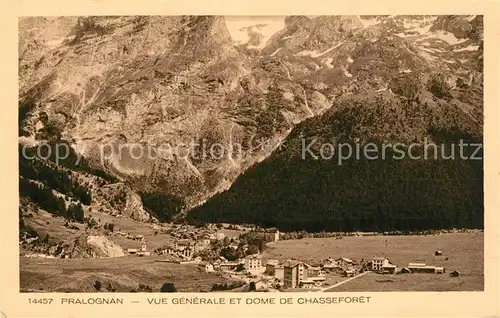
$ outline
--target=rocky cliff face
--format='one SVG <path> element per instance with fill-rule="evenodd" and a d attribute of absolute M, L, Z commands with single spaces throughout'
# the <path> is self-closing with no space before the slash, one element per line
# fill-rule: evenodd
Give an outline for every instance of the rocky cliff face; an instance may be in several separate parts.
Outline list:
<path fill-rule="evenodd" d="M 67 143 L 95 169 L 116 177 L 126 189 L 127 203 L 117 209 L 141 209 L 136 193 L 164 194 L 174 197 L 185 208 L 197 206 L 217 192 L 227 189 L 243 171 L 267 157 L 298 123 L 336 108 L 338 99 L 352 94 L 383 93 L 439 107 L 444 103 L 439 87 L 429 88 L 429 81 L 435 75 L 453 91 L 445 103 L 461 111 L 480 132 L 482 123 L 482 16 L 350 16 L 257 18 L 241 19 L 207 16 L 135 17 L 24 18 L 20 20 L 19 66 L 20 102 L 20 142 L 35 145 L 44 139 Z"/>
<path fill-rule="evenodd" d="M 285 230 L 340 231 L 422 230 L 432 228 L 483 227 L 482 163 L 480 151 L 471 159 L 462 160 L 452 153 L 460 142 L 482 144 L 483 99 L 482 70 L 482 17 L 377 16 L 360 18 L 361 23 L 350 23 L 343 29 L 341 19 L 329 17 L 331 23 L 320 23 L 326 28 L 342 28 L 342 32 L 324 42 L 317 40 L 313 50 L 304 45 L 312 38 L 303 35 L 313 29 L 315 20 L 297 19 L 289 24 L 297 26 L 293 32 L 278 34 L 271 42 L 269 52 L 282 59 L 291 71 L 292 78 L 307 79 L 322 88 L 317 90 L 332 101 L 332 106 L 323 113 L 295 126 L 280 148 L 259 164 L 245 171 L 228 190 L 212 197 L 206 204 L 191 211 L 187 217 L 193 222 L 216 222 L 253 223 Z M 394 159 L 394 152 L 381 153 L 382 147 L 399 143 L 406 154 L 412 142 L 423 146 L 426 140 L 439 144 L 441 153 L 436 160 L 421 159 L 436 155 L 423 149 L 418 160 L 407 157 Z M 378 160 L 370 160 L 353 152 L 357 144 L 362 149 L 369 143 L 378 149 Z M 351 152 L 340 165 L 339 143 L 351 145 Z M 308 66 L 311 73 L 302 78 Z"/>

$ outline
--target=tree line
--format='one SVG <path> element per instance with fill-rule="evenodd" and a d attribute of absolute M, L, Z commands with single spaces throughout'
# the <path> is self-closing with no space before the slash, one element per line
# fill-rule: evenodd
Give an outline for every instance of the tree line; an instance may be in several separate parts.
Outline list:
<path fill-rule="evenodd" d="M 84 222 L 84 212 L 81 203 L 70 203 L 67 207 L 63 197 L 60 197 L 53 193 L 52 189 L 42 184 L 36 183 L 20 177 L 19 184 L 20 197 L 28 197 L 41 208 L 52 214 L 80 222 Z"/>
<path fill-rule="evenodd" d="M 19 175 L 28 179 L 36 180 L 59 192 L 75 198 L 87 206 L 91 203 L 91 191 L 84 185 L 80 184 L 80 182 L 73 177 L 70 170 L 56 165 L 52 162 L 38 159 L 27 159 L 20 151 L 19 162 Z"/>

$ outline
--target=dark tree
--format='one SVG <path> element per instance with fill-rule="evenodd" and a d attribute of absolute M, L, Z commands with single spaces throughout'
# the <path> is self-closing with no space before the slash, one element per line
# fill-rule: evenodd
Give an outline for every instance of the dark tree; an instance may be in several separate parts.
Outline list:
<path fill-rule="evenodd" d="M 172 283 L 164 283 L 161 288 L 160 291 L 161 292 L 177 292 L 175 285 Z"/>
<path fill-rule="evenodd" d="M 251 291 L 255 291 L 256 290 L 256 286 L 255 282 L 250 282 L 249 286 L 249 290 Z"/>

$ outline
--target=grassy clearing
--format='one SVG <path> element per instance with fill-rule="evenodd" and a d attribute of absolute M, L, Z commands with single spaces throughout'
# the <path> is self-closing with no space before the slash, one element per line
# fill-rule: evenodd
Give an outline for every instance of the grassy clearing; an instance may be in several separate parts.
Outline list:
<path fill-rule="evenodd" d="M 443 266 L 448 273 L 456 269 L 462 273 L 459 278 L 450 278 L 447 273 L 443 275 L 435 274 L 384 275 L 369 274 L 335 288 L 334 291 L 396 291 L 407 290 L 416 291 L 424 290 L 429 291 L 484 290 L 484 259 L 484 238 L 483 233 L 457 233 L 451 234 L 420 236 L 384 236 L 362 237 L 344 237 L 341 241 L 334 238 L 322 238 L 281 241 L 271 245 L 265 252 L 265 257 L 282 260 L 294 257 L 313 263 L 331 256 L 332 258 L 347 257 L 358 261 L 362 259 L 367 260 L 377 256 L 383 256 L 387 257 L 400 268 L 408 265 L 409 262 L 422 262 L 430 265 Z M 443 250 L 443 256 L 433 256 L 436 250 Z"/>
<path fill-rule="evenodd" d="M 115 225 L 114 234 L 107 236 L 107 238 L 125 249 L 132 248 L 140 248 L 140 241 L 129 239 L 125 237 L 117 235 L 116 232 L 120 231 L 128 233 L 133 236 L 139 235 L 143 235 L 147 243 L 148 250 L 152 251 L 157 248 L 173 243 L 174 238 L 168 234 L 162 232 L 162 230 L 167 230 L 170 228 L 165 226 L 154 229 L 152 224 L 140 222 L 126 217 L 120 218 L 112 216 L 108 214 L 94 211 L 90 212 L 86 211 L 86 216 L 90 216 L 96 220 L 101 226 L 107 223 Z M 25 218 L 25 223 L 35 230 L 42 236 L 48 233 L 53 239 L 63 242 L 70 242 L 83 234 L 92 235 L 103 235 L 105 234 L 102 228 L 98 230 L 94 229 L 87 229 L 86 224 L 78 223 L 71 223 L 81 230 L 70 229 L 63 225 L 68 221 L 61 217 L 55 216 L 47 212 L 41 210 L 31 218 Z"/>

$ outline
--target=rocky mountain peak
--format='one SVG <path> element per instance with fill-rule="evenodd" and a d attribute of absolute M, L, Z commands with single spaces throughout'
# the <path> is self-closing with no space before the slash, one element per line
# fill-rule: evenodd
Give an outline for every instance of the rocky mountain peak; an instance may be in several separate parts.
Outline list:
<path fill-rule="evenodd" d="M 331 116 L 343 104 L 337 102 L 349 96 L 385 96 L 380 101 L 399 109 L 405 105 L 400 99 L 439 108 L 444 105 L 458 111 L 460 124 L 468 118 L 474 127 L 482 124 L 482 46 L 481 39 L 482 17 L 385 16 L 253 17 L 175 16 L 102 17 L 20 19 L 20 123 L 22 138 L 35 144 L 43 139 L 68 143 L 96 171 L 103 171 L 119 180 L 132 192 L 171 196 L 172 201 L 187 209 L 200 204 L 215 194 L 228 188 L 240 174 L 268 157 L 298 124 L 324 114 Z M 184 152 L 192 145 L 188 156 L 177 154 L 162 159 L 157 155 L 167 146 Z M 135 158 L 130 151 L 134 147 L 150 149 L 154 156 Z M 220 156 L 206 155 L 210 147 L 224 150 Z M 375 135 L 391 135 L 388 130 L 379 126 Z M 403 120 L 410 115 L 400 109 Z M 103 145 L 107 147 L 105 157 L 102 153 Z"/>

